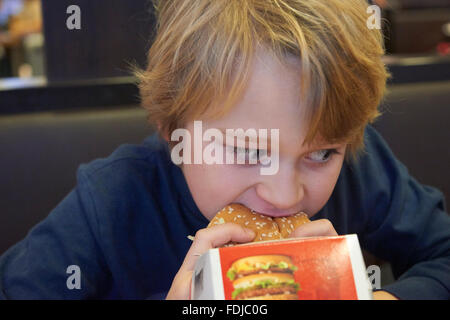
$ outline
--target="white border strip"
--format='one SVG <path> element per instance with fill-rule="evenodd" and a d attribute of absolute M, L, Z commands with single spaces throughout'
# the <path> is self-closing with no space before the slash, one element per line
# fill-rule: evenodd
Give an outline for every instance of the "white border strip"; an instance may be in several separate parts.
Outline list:
<path fill-rule="evenodd" d="M 361 251 L 357 235 L 355 234 L 351 234 L 346 236 L 352 268 L 353 270 L 354 283 L 356 288 L 357 294 L 359 300 L 373 300 L 372 291 L 372 287 L 368 278 L 363 257 Z"/>
<path fill-rule="evenodd" d="M 214 291 L 213 295 L 215 300 L 223 300 L 225 299 L 224 292 L 223 280 L 222 275 L 221 262 L 219 250 L 218 248 L 210 250 L 210 257 L 209 255 L 211 269 L 212 285 Z"/>

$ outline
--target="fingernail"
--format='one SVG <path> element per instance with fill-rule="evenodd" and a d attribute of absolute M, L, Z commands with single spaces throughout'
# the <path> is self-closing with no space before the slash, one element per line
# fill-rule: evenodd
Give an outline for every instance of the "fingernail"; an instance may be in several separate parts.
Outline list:
<path fill-rule="evenodd" d="M 253 230 L 246 228 L 245 229 L 246 232 L 249 236 L 254 237 L 255 237 L 255 232 Z"/>

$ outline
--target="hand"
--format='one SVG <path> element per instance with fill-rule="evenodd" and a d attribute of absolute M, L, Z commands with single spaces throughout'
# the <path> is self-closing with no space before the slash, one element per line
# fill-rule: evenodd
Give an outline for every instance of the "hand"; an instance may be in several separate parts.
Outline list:
<path fill-rule="evenodd" d="M 331 222 L 327 219 L 322 219 L 314 221 L 304 224 L 295 229 L 289 236 L 289 238 L 315 237 L 318 236 L 338 236 L 338 235 Z"/>
<path fill-rule="evenodd" d="M 373 292 L 373 299 L 376 300 L 399 300 L 398 298 L 391 294 L 385 291 L 381 290 L 379 291 L 377 291 Z"/>
<path fill-rule="evenodd" d="M 208 228 L 200 229 L 196 234 L 193 242 L 180 268 L 173 281 L 167 296 L 166 299 L 170 300 L 174 299 L 179 300 L 188 300 L 191 281 L 196 262 L 200 255 L 206 252 L 210 249 L 222 246 L 232 241 L 241 243 L 250 242 L 254 239 L 255 235 L 253 231 L 236 224 L 230 223 L 225 223 Z"/>

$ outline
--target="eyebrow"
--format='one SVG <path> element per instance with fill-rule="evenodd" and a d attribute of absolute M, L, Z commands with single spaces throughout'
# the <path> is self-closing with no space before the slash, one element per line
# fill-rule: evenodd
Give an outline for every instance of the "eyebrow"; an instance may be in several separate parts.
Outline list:
<path fill-rule="evenodd" d="M 337 149 L 345 146 L 347 144 L 344 142 L 338 142 L 334 143 L 326 142 L 319 142 L 321 143 L 317 143 L 307 146 L 307 150 L 310 151 L 326 149 Z"/>
<path fill-rule="evenodd" d="M 348 143 L 345 141 L 343 141 L 332 143 L 326 141 L 322 141 L 320 142 L 311 144 L 308 146 L 306 146 L 306 149 L 305 153 L 309 153 L 312 152 L 316 150 L 333 149 L 337 149 L 345 146 Z M 236 130 L 241 129 L 245 132 L 250 129 L 256 130 L 258 139 L 257 143 L 259 148 L 259 143 L 260 138 L 258 133 L 260 129 L 249 128 L 245 129 L 241 128 L 228 128 L 229 131 L 230 130 Z M 262 129 L 268 131 L 267 137 L 267 141 L 266 145 L 267 149 L 271 149 L 271 144 L 270 129 Z M 227 138 L 226 131 L 227 129 L 223 128 L 216 128 L 220 131 L 221 131 L 225 138 L 223 141 L 225 144 L 226 140 L 226 136 Z M 232 136 L 238 138 L 236 137 L 238 136 L 234 135 Z M 248 147 L 248 145 L 246 142 L 246 147 Z M 245 137 L 249 137 L 246 134 Z M 264 140 L 261 141 L 264 142 Z M 247 143 L 247 138 L 246 141 Z"/>
<path fill-rule="evenodd" d="M 231 130 L 235 131 L 236 130 L 241 129 L 245 132 L 244 133 L 248 130 L 255 130 L 257 134 L 257 143 L 258 145 L 262 142 L 266 141 L 267 148 L 270 148 L 271 142 L 270 129 L 263 129 L 268 131 L 267 134 L 267 139 L 265 139 L 263 140 L 259 135 L 259 130 L 261 130 L 261 129 L 247 128 L 249 129 L 237 128 L 230 128 L 226 129 L 222 128 L 217 128 L 218 130 L 222 132 L 225 138 L 224 142 L 225 140 L 226 142 L 227 133 L 226 135 L 226 130 Z M 237 135 L 233 135 L 232 137 L 238 139 L 238 137 Z M 250 138 L 246 135 L 244 135 L 245 138 Z M 248 140 L 246 139 L 245 139 L 246 141 Z"/>

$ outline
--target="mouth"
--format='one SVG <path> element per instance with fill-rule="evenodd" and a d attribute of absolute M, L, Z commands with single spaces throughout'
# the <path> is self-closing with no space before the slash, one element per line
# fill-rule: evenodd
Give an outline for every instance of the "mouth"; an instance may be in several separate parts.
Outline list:
<path fill-rule="evenodd" d="M 285 210 L 272 209 L 258 210 L 257 210 L 251 207 L 249 207 L 251 211 L 253 211 L 265 216 L 274 217 L 272 218 L 284 217 L 288 217 L 296 214 L 303 211 L 290 212 Z"/>

